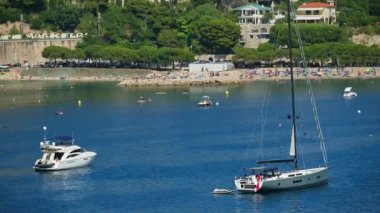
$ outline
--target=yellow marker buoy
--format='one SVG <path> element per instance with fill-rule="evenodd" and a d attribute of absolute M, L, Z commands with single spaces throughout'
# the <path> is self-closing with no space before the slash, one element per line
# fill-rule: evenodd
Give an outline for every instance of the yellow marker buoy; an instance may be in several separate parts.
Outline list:
<path fill-rule="evenodd" d="M 225 92 L 226 97 L 227 96 L 229 95 L 229 91 L 227 89 Z"/>

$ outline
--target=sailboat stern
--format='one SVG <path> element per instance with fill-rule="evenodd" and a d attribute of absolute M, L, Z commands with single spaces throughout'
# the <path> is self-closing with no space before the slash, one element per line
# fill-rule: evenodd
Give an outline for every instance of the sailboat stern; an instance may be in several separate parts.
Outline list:
<path fill-rule="evenodd" d="M 260 175 L 248 175 L 250 176 L 246 176 L 235 179 L 235 186 L 237 191 L 245 193 L 255 193 L 259 191 L 262 187 L 263 182 Z"/>

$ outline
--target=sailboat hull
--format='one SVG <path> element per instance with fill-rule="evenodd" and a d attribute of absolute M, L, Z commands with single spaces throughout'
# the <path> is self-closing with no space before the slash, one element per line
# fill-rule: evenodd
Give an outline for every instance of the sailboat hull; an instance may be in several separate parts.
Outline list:
<path fill-rule="evenodd" d="M 276 176 L 268 177 L 265 176 L 261 177 L 261 183 L 258 182 L 256 176 L 254 175 L 247 176 L 236 179 L 235 182 L 236 190 L 240 192 L 247 193 L 265 192 L 274 191 L 295 189 L 300 188 L 304 188 L 327 183 L 329 178 L 329 171 L 328 167 L 321 167 L 319 168 L 308 169 L 289 172 L 285 172 Z M 258 183 L 261 187 L 256 187 Z"/>

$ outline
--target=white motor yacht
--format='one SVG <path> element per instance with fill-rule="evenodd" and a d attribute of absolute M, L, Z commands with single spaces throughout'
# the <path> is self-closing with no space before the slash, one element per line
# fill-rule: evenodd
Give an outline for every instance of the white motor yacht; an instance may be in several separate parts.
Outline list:
<path fill-rule="evenodd" d="M 95 158 L 96 154 L 95 152 L 87 151 L 79 146 L 74 145 L 74 141 L 73 137 L 69 136 L 61 136 L 48 140 L 44 139 L 40 144 L 40 148 L 42 152 L 42 158 L 37 160 L 33 168 L 37 171 L 53 171 L 69 169 L 87 166 Z"/>
<path fill-rule="evenodd" d="M 346 87 L 344 91 L 343 97 L 353 97 L 357 96 L 357 93 L 353 91 L 352 92 L 352 87 Z"/>

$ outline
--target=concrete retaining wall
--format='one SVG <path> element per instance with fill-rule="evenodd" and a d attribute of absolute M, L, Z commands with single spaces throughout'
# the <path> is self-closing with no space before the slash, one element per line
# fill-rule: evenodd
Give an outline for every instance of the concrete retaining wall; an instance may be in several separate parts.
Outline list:
<path fill-rule="evenodd" d="M 42 57 L 42 52 L 44 48 L 52 45 L 59 46 L 67 47 L 71 49 L 74 49 L 78 42 L 79 42 L 83 39 L 52 39 L 30 40 L 26 39 L 24 40 L 16 40 L 0 41 L 0 64 L 12 64 L 19 63 L 24 64 L 24 62 L 28 62 L 32 65 L 43 63 L 49 60 Z"/>

